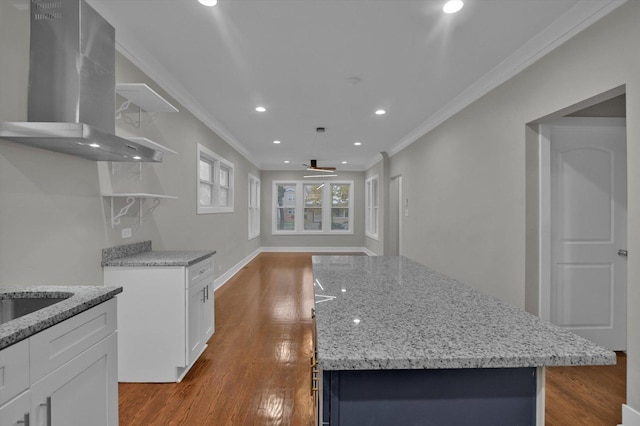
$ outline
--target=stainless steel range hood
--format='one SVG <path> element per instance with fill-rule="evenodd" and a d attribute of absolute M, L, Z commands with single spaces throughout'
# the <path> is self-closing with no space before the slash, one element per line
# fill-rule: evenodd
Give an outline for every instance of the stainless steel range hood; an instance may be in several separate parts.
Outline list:
<path fill-rule="evenodd" d="M 0 138 L 97 161 L 136 161 L 161 162 L 164 153 L 115 135 L 115 29 L 83 0 L 32 0 L 28 108 L 28 122 L 0 122 Z"/>

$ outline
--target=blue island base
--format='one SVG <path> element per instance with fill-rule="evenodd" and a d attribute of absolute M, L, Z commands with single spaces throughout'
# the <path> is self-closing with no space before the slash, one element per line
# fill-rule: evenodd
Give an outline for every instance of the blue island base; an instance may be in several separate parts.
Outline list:
<path fill-rule="evenodd" d="M 322 423 L 334 426 L 369 425 L 472 426 L 536 426 L 537 368 L 505 368 L 499 369 L 392 370 L 323 371 L 322 396 Z"/>

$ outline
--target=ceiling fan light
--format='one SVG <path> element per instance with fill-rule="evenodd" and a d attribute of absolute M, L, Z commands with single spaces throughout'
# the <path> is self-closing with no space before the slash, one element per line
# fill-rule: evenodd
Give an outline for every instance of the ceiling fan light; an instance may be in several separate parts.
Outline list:
<path fill-rule="evenodd" d="M 337 177 L 338 175 L 334 173 L 333 174 L 315 175 L 305 175 L 302 177 L 307 178 L 318 178 L 333 177 Z"/>
<path fill-rule="evenodd" d="M 335 169 L 326 169 L 313 167 L 309 167 L 305 170 L 310 171 L 326 173 L 334 173 L 335 171 Z"/>

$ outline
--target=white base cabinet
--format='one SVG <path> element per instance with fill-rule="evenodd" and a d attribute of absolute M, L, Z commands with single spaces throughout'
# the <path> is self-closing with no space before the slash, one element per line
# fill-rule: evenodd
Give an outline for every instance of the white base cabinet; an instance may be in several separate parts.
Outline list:
<path fill-rule="evenodd" d="M 192 266 L 104 267 L 104 286 L 123 286 L 123 292 L 118 295 L 118 322 L 119 326 L 118 363 L 118 381 L 123 382 L 180 382 L 207 346 L 207 342 L 214 332 L 214 296 L 213 259 L 210 257 Z"/>
<path fill-rule="evenodd" d="M 42 331 L 1 351 L 0 356 L 0 368 L 4 373 L 5 382 L 0 393 L 0 426 L 116 426 L 118 421 L 116 302 L 114 298 Z"/>

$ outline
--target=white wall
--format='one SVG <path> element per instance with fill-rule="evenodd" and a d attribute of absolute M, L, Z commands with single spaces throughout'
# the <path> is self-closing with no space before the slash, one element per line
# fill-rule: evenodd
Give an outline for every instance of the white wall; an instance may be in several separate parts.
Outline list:
<path fill-rule="evenodd" d="M 633 253 L 640 253 L 640 113 L 640 57 L 637 46 L 640 35 L 640 2 L 630 1 L 612 13 L 462 111 L 391 158 L 389 175 L 402 174 L 405 195 L 409 198 L 409 216 L 405 217 L 403 234 L 404 252 L 407 256 L 515 305 L 525 308 L 526 270 L 527 250 L 536 250 L 535 242 L 528 241 L 526 201 L 530 206 L 535 196 L 526 192 L 538 190 L 535 185 L 527 184 L 527 166 L 536 163 L 530 157 L 537 152 L 524 144 L 531 131 L 526 124 L 622 85 L 626 85 L 627 109 L 629 248 L 628 287 L 628 404 L 636 409 L 640 408 L 640 265 Z"/>
<path fill-rule="evenodd" d="M 101 250 L 107 247 L 152 239 L 153 248 L 159 250 L 218 250 L 215 258 L 217 278 L 261 246 L 259 238 L 248 241 L 247 182 L 249 172 L 259 177 L 260 171 L 180 105 L 176 103 L 142 72 L 121 55 L 116 55 L 116 82 L 146 83 L 178 107 L 179 113 L 158 113 L 153 120 L 138 128 L 121 119 L 116 121 L 116 134 L 147 137 L 178 152 L 178 156 L 166 155 L 163 164 L 144 164 L 140 180 L 137 166 L 116 164 L 116 173 L 109 180 L 114 190 L 160 193 L 177 196 L 179 200 L 163 200 L 153 213 L 146 216 L 138 227 L 136 216 L 138 205 L 123 220 L 123 226 L 133 227 L 133 238 L 121 239 L 121 227 L 112 230 L 110 222 L 110 199 L 101 197 L 98 163 L 7 141 L 0 140 L 0 286 L 27 285 L 102 285 Z M 29 0 L 3 0 L 0 6 L 0 121 L 26 121 L 28 74 L 29 24 Z M 236 192 L 235 213 L 196 215 L 196 143 L 201 143 L 234 163 Z M 143 206 L 143 213 L 152 205 L 148 200 Z"/>
<path fill-rule="evenodd" d="M 262 171 L 261 178 L 261 238 L 263 247 L 276 247 L 280 248 L 293 247 L 337 247 L 364 248 L 364 172 L 346 172 L 338 171 L 338 177 L 325 179 L 328 180 L 349 180 L 354 182 L 354 233 L 345 235 L 272 235 L 272 221 L 273 217 L 272 204 L 273 181 L 280 180 L 293 180 L 298 181 L 303 180 L 303 170 L 299 172 L 291 171 Z"/>

